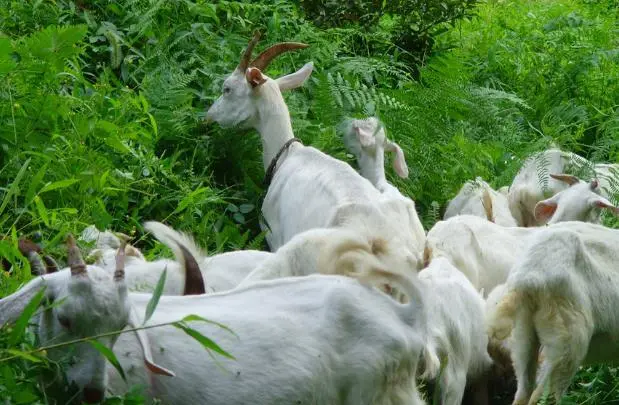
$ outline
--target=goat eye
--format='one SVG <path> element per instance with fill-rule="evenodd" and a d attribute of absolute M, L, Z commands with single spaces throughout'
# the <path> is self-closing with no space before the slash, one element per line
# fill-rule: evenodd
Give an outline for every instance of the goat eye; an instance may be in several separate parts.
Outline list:
<path fill-rule="evenodd" d="M 59 323 L 66 329 L 69 330 L 71 325 L 69 319 L 63 316 L 59 316 L 58 319 Z"/>
<path fill-rule="evenodd" d="M 225 94 L 229 94 L 231 90 L 229 87 L 225 87 L 223 90 L 224 95 Z"/>

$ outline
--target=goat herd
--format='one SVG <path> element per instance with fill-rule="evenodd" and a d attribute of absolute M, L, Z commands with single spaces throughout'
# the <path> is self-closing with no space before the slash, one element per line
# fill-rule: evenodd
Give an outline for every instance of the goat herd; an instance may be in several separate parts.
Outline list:
<path fill-rule="evenodd" d="M 513 404 L 536 404 L 547 385 L 558 402 L 581 364 L 613 361 L 619 329 L 619 232 L 599 225 L 602 208 L 619 214 L 607 196 L 616 165 L 595 165 L 596 180 L 585 182 L 564 173 L 567 166 L 584 158 L 552 148 L 527 160 L 510 187 L 496 191 L 480 179 L 467 183 L 447 207 L 445 218 L 426 233 L 419 220 L 414 202 L 385 180 L 384 152 L 393 153 L 393 166 L 399 177 L 409 176 L 403 150 L 385 136 L 383 125 L 375 118 L 348 121 L 343 135 L 347 149 L 356 156 L 361 171 L 295 139 L 282 91 L 301 87 L 314 69 L 311 62 L 294 73 L 272 80 L 262 72 L 280 53 L 308 46 L 293 42 L 275 44 L 250 61 L 252 50 L 260 36 L 255 34 L 235 71 L 225 80 L 221 97 L 209 108 L 206 119 L 227 127 L 253 127 L 261 134 L 267 189 L 262 208 L 270 252 L 246 250 L 206 257 L 190 237 L 157 222 L 147 222 L 144 227 L 175 252 L 175 260 L 146 261 L 141 252 L 115 233 L 86 228 L 80 238 L 97 243 L 86 266 L 72 236 L 68 236 L 68 268 L 60 271 L 50 257 L 41 257 L 36 246 L 23 239 L 18 246 L 39 275 L 13 294 L 0 300 L 0 325 L 14 321 L 43 286 L 46 306 L 32 318 L 40 346 L 131 328 L 129 332 L 98 339 L 115 353 L 126 375 L 126 382 L 95 348 L 86 342 L 48 351 L 51 359 L 73 356 L 65 370 L 69 382 L 75 383 L 80 399 L 91 404 L 102 401 L 107 393 L 122 394 L 133 385 L 143 385 L 146 395 L 169 404 L 233 404 L 410 405 L 426 403 L 418 389 L 418 381 L 436 381 L 442 405 L 461 405 L 467 386 L 475 404 L 488 403 L 487 380 L 498 366 L 514 371 L 518 384 Z M 210 353 L 183 331 L 169 324 L 192 314 L 226 325 L 233 333 L 212 323 L 192 322 L 190 326 L 211 339 L 235 358 Z M 157 309 L 141 330 L 156 281 L 167 268 L 167 279 Z"/>

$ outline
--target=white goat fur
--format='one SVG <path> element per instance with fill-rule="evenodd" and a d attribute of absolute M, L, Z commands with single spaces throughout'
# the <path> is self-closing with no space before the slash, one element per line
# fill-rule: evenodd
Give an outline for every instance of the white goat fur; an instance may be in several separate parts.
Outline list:
<path fill-rule="evenodd" d="M 489 327 L 489 334 L 495 339 L 504 339 L 511 334 L 512 357 L 518 381 L 518 388 L 514 404 L 535 404 L 542 394 L 547 382 L 558 403 L 580 365 L 619 361 L 619 352 L 616 347 L 616 340 L 619 333 L 619 315 L 616 310 L 619 305 L 619 232 L 598 225 L 579 222 L 565 222 L 544 229 L 533 238 L 523 259 L 513 269 L 507 282 L 508 291 L 496 310 Z M 537 354 L 541 347 L 543 354 L 543 361 L 536 386 Z"/>
<path fill-rule="evenodd" d="M 373 235 L 375 227 L 352 230 L 340 227 L 333 228 L 319 228 L 306 231 L 295 236 L 251 273 L 240 283 L 239 287 L 245 286 L 260 280 L 297 276 L 303 276 L 315 273 L 346 275 L 350 273 L 363 273 L 372 268 L 402 273 L 414 273 L 419 266 L 419 257 L 410 253 L 405 249 L 401 249 L 399 241 L 394 243 L 390 240 Z M 386 292 L 393 292 L 391 284 Z"/>
<path fill-rule="evenodd" d="M 245 250 L 229 252 L 207 257 L 189 236 L 175 231 L 164 225 L 154 222 L 147 222 L 144 227 L 154 234 L 164 238 L 168 235 L 168 238 L 162 241 L 165 245 L 173 246 L 170 237 L 183 242 L 197 261 L 204 279 L 207 292 L 225 291 L 235 287 L 257 267 L 271 257 L 273 253 L 254 250 Z M 125 268 L 126 283 L 130 291 L 147 292 L 153 291 L 163 271 L 167 270 L 163 293 L 167 295 L 183 295 L 185 280 L 185 271 L 177 261 L 172 259 L 160 259 L 150 262 L 145 260 L 140 252 L 140 256 L 127 256 L 127 264 Z M 115 263 L 116 247 L 120 246 L 120 241 L 113 233 L 106 231 L 101 233 L 102 237 L 97 238 L 97 249 L 88 256 L 96 259 L 94 264 L 106 269 L 114 269 Z M 82 239 L 89 240 L 84 234 L 95 235 L 96 227 L 94 231 L 89 227 L 82 233 Z"/>
<path fill-rule="evenodd" d="M 452 264 L 466 276 L 478 291 L 483 291 L 485 297 L 494 287 L 506 281 L 511 267 L 522 254 L 529 238 L 541 228 L 506 227 L 501 226 L 476 216 L 466 215 L 460 215 L 436 223 L 428 233 L 424 255 L 424 262 L 431 263 L 435 258 L 442 257 L 447 258 Z"/>
<path fill-rule="evenodd" d="M 568 187 L 566 183 L 552 178 L 549 174 L 556 174 L 565 173 L 568 167 L 582 167 L 586 165 L 591 165 L 586 159 L 574 153 L 553 148 L 530 156 L 525 162 L 513 181 L 508 193 L 508 199 L 509 207 L 517 223 L 521 226 L 538 226 L 544 224 L 544 219 L 537 220 L 534 215 L 536 203 L 552 196 Z M 592 165 L 599 179 L 602 198 L 613 199 L 609 192 L 611 190 L 610 183 L 619 181 L 616 175 L 619 165 L 598 164 Z M 539 171 L 547 173 L 540 179 L 538 175 Z M 540 184 L 547 184 L 545 194 Z"/>
<path fill-rule="evenodd" d="M 275 173 L 262 205 L 262 212 L 269 228 L 266 238 L 271 250 L 275 251 L 297 234 L 313 228 L 325 228 L 333 226 L 333 220 L 342 206 L 352 203 L 376 204 L 380 198 L 380 193 L 369 181 L 361 176 L 349 165 L 314 148 L 294 142 L 278 159 Z M 281 92 L 301 86 L 311 73 L 313 66 L 311 61 L 295 73 L 273 80 L 254 67 L 250 67 L 243 71 L 237 69 L 224 81 L 222 94 L 208 110 L 206 119 L 214 121 L 224 127 L 254 127 L 260 134 L 263 148 L 263 161 L 265 170 L 281 148 L 294 137 L 288 109 Z"/>
<path fill-rule="evenodd" d="M 146 386 L 149 397 L 158 398 L 169 404 L 207 403 L 216 405 L 249 403 L 259 405 L 268 405 L 278 403 L 352 405 L 410 405 L 423 404 L 416 387 L 415 373 L 423 346 L 423 332 L 426 322 L 417 284 L 410 282 L 401 287 L 411 298 L 409 304 L 401 304 L 372 288 L 366 287 L 347 277 L 311 275 L 263 281 L 227 292 L 198 296 L 162 296 L 157 309 L 148 324 L 174 321 L 192 313 L 221 323 L 232 329 L 238 338 L 214 325 L 202 322 L 192 323 L 191 327 L 210 338 L 237 359 L 231 360 L 220 357 L 214 359 L 205 352 L 201 345 L 176 328 L 169 326 L 147 330 L 156 361 L 174 370 L 178 378 L 149 377 L 140 365 L 141 359 L 136 350 L 136 341 L 129 335 L 122 335 L 116 346 L 119 360 L 126 373 L 129 386 L 140 384 Z M 125 392 L 127 387 L 114 368 L 108 367 L 111 391 L 115 393 Z M 132 299 L 141 314 L 145 308 L 150 295 L 132 293 Z"/>
<path fill-rule="evenodd" d="M 406 231 L 406 244 L 414 246 L 417 251 L 421 251 L 425 242 L 425 231 L 419 219 L 414 201 L 404 195 L 394 186 L 386 180 L 384 164 L 385 150 L 394 154 L 393 163 L 394 170 L 402 178 L 408 177 L 408 169 L 403 151 L 397 144 L 386 137 L 384 127 L 379 128 L 380 123 L 376 117 L 370 117 L 366 119 L 347 120 L 344 124 L 343 139 L 348 150 L 356 156 L 361 175 L 372 183 L 382 194 L 381 202 L 384 213 L 402 224 L 408 224 Z M 404 232 L 405 228 L 400 226 Z"/>
<path fill-rule="evenodd" d="M 481 378 L 490 368 L 492 361 L 487 351 L 488 338 L 485 331 L 484 300 L 467 278 L 446 259 L 437 257 L 429 266 L 419 273 L 419 280 L 427 298 L 426 303 L 428 316 L 429 348 L 424 356 L 425 369 L 424 378 L 436 379 L 440 368 L 439 358 L 447 358 L 447 363 L 439 381 L 441 388 L 441 405 L 461 405 L 466 383 Z"/>
<path fill-rule="evenodd" d="M 493 189 L 489 184 L 479 177 L 472 181 L 467 181 L 462 187 L 458 193 L 448 204 L 444 216 L 444 220 L 457 215 L 473 215 L 485 218 L 502 226 L 518 226 L 510 210 L 506 195 Z"/>

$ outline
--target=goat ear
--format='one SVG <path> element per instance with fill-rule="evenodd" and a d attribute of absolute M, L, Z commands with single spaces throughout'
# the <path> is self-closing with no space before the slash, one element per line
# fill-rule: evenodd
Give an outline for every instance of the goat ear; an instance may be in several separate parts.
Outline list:
<path fill-rule="evenodd" d="M 571 186 L 580 182 L 579 178 L 575 176 L 566 174 L 550 174 L 550 177 L 563 182 Z"/>
<path fill-rule="evenodd" d="M 385 149 L 390 152 L 394 153 L 393 162 L 392 162 L 395 172 L 402 178 L 407 178 L 409 174 L 408 169 L 403 150 L 394 142 L 390 141 L 386 141 L 385 145 Z"/>
<path fill-rule="evenodd" d="M 557 208 L 557 202 L 552 199 L 543 200 L 537 203 L 534 210 L 534 216 L 537 221 L 542 221 L 547 222 L 552 217 L 555 212 Z"/>
<path fill-rule="evenodd" d="M 275 80 L 279 87 L 280 91 L 284 91 L 294 89 L 302 86 L 309 77 L 313 70 L 313 62 L 307 62 L 302 68 L 295 72 L 278 78 Z"/>
<path fill-rule="evenodd" d="M 247 69 L 246 74 L 246 79 L 250 85 L 254 88 L 258 87 L 266 82 L 266 78 L 265 78 L 260 70 L 254 67 L 251 67 Z"/>
<path fill-rule="evenodd" d="M 175 377 L 175 373 L 160 366 L 154 363 L 147 334 L 143 329 L 139 329 L 134 331 L 142 350 L 145 365 L 149 370 L 155 374 Z M 131 307 L 128 324 L 132 328 L 137 328 L 141 326 L 137 316 L 135 313 L 135 309 Z"/>
<path fill-rule="evenodd" d="M 619 207 L 614 206 L 611 202 L 604 198 L 600 197 L 592 200 L 591 203 L 593 206 L 602 209 L 607 209 L 617 216 L 619 216 Z"/>

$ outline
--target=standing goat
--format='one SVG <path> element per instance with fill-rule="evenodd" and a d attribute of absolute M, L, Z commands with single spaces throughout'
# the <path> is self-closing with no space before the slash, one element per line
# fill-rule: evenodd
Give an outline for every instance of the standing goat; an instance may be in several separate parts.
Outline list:
<path fill-rule="evenodd" d="M 544 228 L 534 237 L 522 259 L 514 266 L 507 281 L 507 290 L 489 321 L 489 334 L 492 339 L 502 340 L 512 335 L 509 343 L 518 383 L 518 387 L 513 405 L 536 404 L 548 383 L 555 400 L 558 404 L 580 365 L 612 362 L 619 359 L 616 344 L 619 328 L 619 318 L 616 309 L 619 305 L 619 231 L 606 228 L 599 225 L 576 222 L 566 222 Z M 542 364 L 538 375 L 538 361 L 541 349 Z"/>
<path fill-rule="evenodd" d="M 408 177 L 408 169 L 403 151 L 397 144 L 386 137 L 384 127 L 376 117 L 370 117 L 364 120 L 358 119 L 344 121 L 344 142 L 348 150 L 356 156 L 361 175 L 372 183 L 381 193 L 381 198 L 377 203 L 385 214 L 400 224 L 397 228 L 400 228 L 408 246 L 412 246 L 416 251 L 421 252 L 425 241 L 425 231 L 418 216 L 414 201 L 404 195 L 394 186 L 386 180 L 384 164 L 385 151 L 394 153 L 393 162 L 393 168 L 400 177 L 404 178 Z"/>
<path fill-rule="evenodd" d="M 426 319 L 421 290 L 414 274 L 396 285 L 410 298 L 408 304 L 401 304 L 373 288 L 369 288 L 347 277 L 315 275 L 261 281 L 226 292 L 192 297 L 162 296 L 157 310 L 146 325 L 167 322 L 193 314 L 226 325 L 234 335 L 208 322 L 194 323 L 192 327 L 215 341 L 236 359 L 214 358 L 205 353 L 201 345 L 173 326 L 147 330 L 156 361 L 177 371 L 175 380 L 148 376 L 140 365 L 142 360 L 134 336 L 122 335 L 116 345 L 119 361 L 126 372 L 128 386 L 139 384 L 146 387 L 149 398 L 157 398 L 168 404 L 210 404 L 214 405 L 245 404 L 416 405 L 424 404 L 416 387 L 415 374 L 424 345 Z M 117 395 L 128 389 L 114 368 L 108 367 L 111 391 Z M 132 300 L 141 314 L 148 304 L 150 294 L 131 294 Z M 380 282 L 393 283 L 394 274 L 381 267 L 361 271 L 379 270 L 388 275 Z"/>
<path fill-rule="evenodd" d="M 215 121 L 223 127 L 251 127 L 257 129 L 261 137 L 263 149 L 263 161 L 266 172 L 265 180 L 268 188 L 262 207 L 263 215 L 270 230 L 267 234 L 267 240 L 272 251 L 276 250 L 297 234 L 313 228 L 325 228 L 333 226 L 333 219 L 344 205 L 354 203 L 377 204 L 381 194 L 369 181 L 361 176 L 348 164 L 329 156 L 315 148 L 295 143 L 288 109 L 281 92 L 301 86 L 311 73 L 314 65 L 310 62 L 294 73 L 275 79 L 268 78 L 262 71 L 274 57 L 288 50 L 306 48 L 306 44 L 292 43 L 279 43 L 262 52 L 257 58 L 250 62 L 252 50 L 260 36 L 256 34 L 246 49 L 236 70 L 223 82 L 223 93 L 207 111 L 207 120 Z"/>

